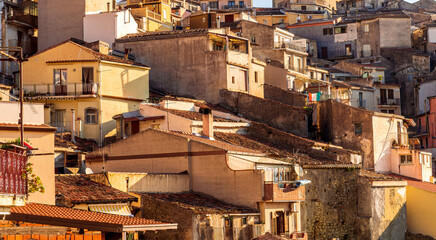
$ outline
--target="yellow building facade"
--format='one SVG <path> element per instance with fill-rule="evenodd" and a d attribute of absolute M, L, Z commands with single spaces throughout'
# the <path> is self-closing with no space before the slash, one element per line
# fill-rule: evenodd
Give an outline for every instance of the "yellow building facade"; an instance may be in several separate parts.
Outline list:
<path fill-rule="evenodd" d="M 173 30 L 171 15 L 172 10 L 171 7 L 171 0 L 156 0 L 152 1 L 146 0 L 127 0 L 127 4 L 126 8 L 131 9 L 132 15 L 136 18 L 142 18 L 141 22 L 144 25 L 141 27 L 147 31 L 169 31 Z"/>
<path fill-rule="evenodd" d="M 101 53 L 70 40 L 59 44 L 29 58 L 23 65 L 23 86 L 26 101 L 45 103 L 45 123 L 58 128 L 58 132 L 73 131 L 79 137 L 95 140 L 100 143 L 107 137 L 115 135 L 116 122 L 111 118 L 116 114 L 139 109 L 139 104 L 147 99 L 149 90 L 148 85 L 149 68 L 142 65 L 137 65 L 130 61 Z"/>

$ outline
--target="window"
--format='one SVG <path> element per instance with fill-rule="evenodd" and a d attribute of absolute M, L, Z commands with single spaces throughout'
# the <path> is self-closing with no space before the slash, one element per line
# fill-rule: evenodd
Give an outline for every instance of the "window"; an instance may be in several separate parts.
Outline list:
<path fill-rule="evenodd" d="M 301 6 L 301 10 L 306 10 L 306 6 Z"/>
<path fill-rule="evenodd" d="M 242 225 L 246 225 L 247 223 L 247 217 L 242 217 Z"/>
<path fill-rule="evenodd" d="M 388 89 L 388 99 L 394 99 L 394 93 L 393 89 Z"/>
<path fill-rule="evenodd" d="M 244 8 L 244 1 L 239 1 L 239 8 Z"/>
<path fill-rule="evenodd" d="M 228 1 L 228 5 L 231 6 L 235 6 L 235 1 Z"/>
<path fill-rule="evenodd" d="M 98 110 L 94 108 L 89 108 L 85 109 L 85 123 L 88 124 L 97 124 L 98 118 Z"/>
<path fill-rule="evenodd" d="M 218 9 L 218 1 L 213 1 L 215 2 L 210 2 L 209 5 L 210 8 L 213 9 Z"/>
<path fill-rule="evenodd" d="M 395 114 L 395 110 L 388 110 L 388 113 L 393 114 Z"/>
<path fill-rule="evenodd" d="M 359 100 L 358 98 L 359 103 L 359 107 L 364 107 L 363 104 L 363 93 L 361 92 L 359 92 Z"/>
<path fill-rule="evenodd" d="M 54 85 L 66 85 L 67 81 L 67 69 L 55 69 L 54 72 Z"/>
<path fill-rule="evenodd" d="M 232 81 L 233 85 L 235 82 L 235 78 L 236 77 L 232 76 Z"/>
<path fill-rule="evenodd" d="M 333 28 L 324 28 L 323 31 L 323 35 L 333 35 Z"/>
<path fill-rule="evenodd" d="M 413 163 L 412 159 L 412 155 L 400 155 L 401 159 L 401 164 L 411 164 Z"/>
<path fill-rule="evenodd" d="M 362 134 L 362 124 L 360 123 L 355 123 L 354 126 L 354 130 L 356 135 Z"/>
<path fill-rule="evenodd" d="M 266 26 L 268 23 L 266 19 L 264 19 L 263 22 Z"/>
<path fill-rule="evenodd" d="M 369 24 L 365 24 L 363 25 L 364 31 L 365 32 L 369 32 Z"/>
<path fill-rule="evenodd" d="M 163 18 L 166 19 L 167 19 L 167 14 L 165 9 L 163 9 Z"/>
<path fill-rule="evenodd" d="M 352 7 L 356 7 L 357 4 L 355 4 L 357 3 L 353 1 L 352 3 Z"/>
<path fill-rule="evenodd" d="M 160 129 L 160 124 L 150 124 L 150 128 L 155 129 Z"/>
<path fill-rule="evenodd" d="M 279 23 L 282 24 L 284 23 L 284 19 L 279 19 Z"/>
<path fill-rule="evenodd" d="M 251 39 L 251 43 L 256 43 L 256 39 L 255 35 L 253 35 L 249 38 Z"/>
<path fill-rule="evenodd" d="M 335 27 L 335 34 L 340 34 L 348 32 L 347 31 L 347 27 L 345 26 L 343 27 Z"/>
<path fill-rule="evenodd" d="M 258 73 L 256 70 L 254 73 L 255 82 L 258 83 Z"/>

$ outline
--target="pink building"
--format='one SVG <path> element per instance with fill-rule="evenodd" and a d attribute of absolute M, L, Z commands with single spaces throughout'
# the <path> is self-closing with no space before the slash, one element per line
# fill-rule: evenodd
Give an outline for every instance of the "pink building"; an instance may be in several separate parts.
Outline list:
<path fill-rule="evenodd" d="M 419 143 L 416 147 L 419 149 L 425 149 L 434 154 L 436 154 L 436 96 L 427 98 L 429 99 L 426 102 L 426 111 L 422 114 L 416 116 L 417 128 L 417 133 L 414 137 L 419 139 Z M 433 176 L 436 176 L 435 161 L 433 157 Z"/>

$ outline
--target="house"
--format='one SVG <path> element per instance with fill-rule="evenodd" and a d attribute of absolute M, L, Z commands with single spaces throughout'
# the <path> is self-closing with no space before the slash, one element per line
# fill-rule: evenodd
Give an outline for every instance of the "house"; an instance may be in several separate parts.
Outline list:
<path fill-rule="evenodd" d="M 124 36 L 128 34 L 137 33 L 140 27 L 133 16 L 132 11 L 126 10 L 120 10 L 118 11 L 102 12 L 94 13 L 90 13 L 86 14 L 83 18 L 83 41 L 89 42 L 102 41 L 108 43 L 111 48 L 116 39 Z M 148 30 L 147 28 L 142 30 Z"/>
<path fill-rule="evenodd" d="M 38 52 L 67 39 L 74 38 L 83 40 L 84 34 L 84 16 L 91 13 L 102 12 L 108 12 L 115 9 L 115 1 L 101 0 L 82 0 L 72 3 L 68 0 L 61 0 L 57 1 L 38 1 Z"/>
<path fill-rule="evenodd" d="M 0 8 L 5 9 L 3 21 L 1 28 L 5 30 L 2 32 L 1 37 L 3 40 L 2 47 L 21 47 L 22 49 L 23 56 L 28 56 L 33 54 L 37 51 L 38 23 L 37 19 L 38 17 L 38 2 L 33 0 L 28 0 L 20 1 L 15 0 L 11 1 L 0 1 Z M 17 84 L 18 78 L 17 76 L 18 72 L 18 66 L 17 62 L 13 62 L 3 61 L 1 64 L 1 72 L 2 74 L 0 82 L 1 83 L 9 85 Z M 6 78 L 11 76 L 11 79 Z"/>
<path fill-rule="evenodd" d="M 391 175 L 393 176 L 407 181 L 406 193 L 407 217 L 407 230 L 414 234 L 420 234 L 432 237 L 434 238 L 436 236 L 436 232 L 433 226 L 434 226 L 433 219 L 434 209 L 428 205 L 435 200 L 436 190 L 436 185 L 433 183 L 423 182 L 416 179 L 403 177 L 398 175 Z"/>
<path fill-rule="evenodd" d="M 127 3 L 124 9 L 132 13 L 132 15 L 140 21 L 140 24 L 145 31 L 169 31 L 173 30 L 171 15 L 172 11 L 171 6 L 171 1 L 169 0 L 150 1 L 144 0 L 127 0 Z"/>
<path fill-rule="evenodd" d="M 252 239 L 262 232 L 263 224 L 261 224 L 259 211 L 251 208 L 238 206 L 224 202 L 204 194 L 193 192 L 171 193 L 160 193 L 134 192 L 139 196 L 141 204 L 141 216 L 148 218 L 152 217 L 162 219 L 168 219 L 167 221 L 178 223 L 178 229 L 176 233 L 167 231 L 158 232 L 157 234 L 149 233 L 148 237 L 157 237 L 161 239 L 222 239 L 226 238 L 241 239 Z"/>
<path fill-rule="evenodd" d="M 253 6 L 253 1 L 251 0 L 228 1 L 222 0 L 213 0 L 215 1 L 209 0 L 200 0 L 201 10 L 203 11 L 207 11 L 208 9 L 212 10 L 233 9 L 239 9 L 252 8 Z"/>
<path fill-rule="evenodd" d="M 300 204 L 304 199 L 304 186 L 298 187 L 293 186 L 293 181 L 297 180 L 293 164 L 279 160 L 271 159 L 261 152 L 221 141 L 185 133 L 165 130 L 148 129 L 89 154 L 86 159 L 87 166 L 97 173 L 102 171 L 103 163 L 105 171 L 126 172 L 161 173 L 179 173 L 187 171 L 189 175 L 189 190 L 206 194 L 225 202 L 236 205 L 257 209 L 260 213 L 260 220 L 265 223 L 264 231 L 274 232 L 278 235 L 302 231 L 299 208 Z M 208 160 L 208 164 L 200 164 Z M 149 144 L 143 145 L 144 140 Z"/>
<path fill-rule="evenodd" d="M 431 181 L 432 170 L 431 153 L 415 150 L 412 143 L 409 142 L 407 127 L 416 125 L 413 120 L 407 119 L 402 116 L 377 112 L 373 112 L 349 106 L 329 100 L 318 104 L 318 119 L 322 140 L 350 149 L 364 152 L 363 164 L 363 168 L 368 169 L 383 173 L 393 173 L 427 182 Z"/>
<path fill-rule="evenodd" d="M 148 98 L 148 75 L 149 67 L 116 57 L 108 54 L 108 44 L 97 42 L 89 44 L 80 40 L 72 39 L 60 43 L 29 58 L 23 65 L 23 87 L 27 101 L 44 103 L 46 112 L 44 123 L 56 127 L 58 132 L 71 132 L 79 137 L 94 140 L 102 144 L 105 138 L 114 135 L 116 126 L 112 116 L 120 113 L 138 109 L 140 103 Z"/>
<path fill-rule="evenodd" d="M 297 23 L 317 19 L 331 18 L 331 11 L 315 4 L 293 3 L 288 7 L 266 8 L 254 8 L 252 14 L 256 21 L 263 24 L 282 28 Z"/>
<path fill-rule="evenodd" d="M 226 89 L 244 92 L 254 96 L 263 97 L 264 69 L 266 63 L 253 58 L 251 45 L 248 39 L 225 33 L 225 29 L 196 29 L 192 30 L 186 30 L 159 32 L 153 32 L 130 35 L 116 40 L 116 49 L 122 50 L 127 49 L 134 53 L 137 61 L 151 66 L 150 77 L 150 87 L 160 91 L 167 92 L 180 96 L 206 100 L 211 103 L 218 103 L 220 89 Z"/>
<path fill-rule="evenodd" d="M 306 6 L 306 9 L 300 9 L 303 10 L 308 10 L 310 11 L 323 9 L 327 9 L 331 12 L 332 10 L 333 12 L 336 7 L 336 1 L 334 0 L 326 0 L 328 1 L 322 0 L 273 0 L 273 2 L 272 6 L 275 7 L 282 7 L 290 9 L 294 8 L 294 6 L 298 7 L 299 6 Z"/>
<path fill-rule="evenodd" d="M 33 193 L 29 193 L 28 202 L 32 202 L 44 204 L 55 204 L 54 177 L 54 133 L 57 129 L 44 123 L 44 105 L 41 103 L 24 103 L 23 110 L 24 139 L 28 145 L 27 150 L 29 150 L 26 157 L 29 163 L 33 164 L 32 168 L 36 176 L 40 177 L 43 186 L 45 190 L 44 193 L 38 191 Z M 20 125 L 18 122 L 20 109 L 18 102 L 0 101 L 0 111 L 7 114 L 0 115 L 0 137 L 1 145 L 7 144 L 11 142 L 15 142 L 21 138 L 19 129 Z M 16 200 L 18 206 L 23 199 L 27 192 L 17 194 Z M 21 147 L 18 153 L 20 154 L 7 151 L 9 154 L 17 156 L 17 159 L 24 158 Z M 17 179 L 21 179 L 22 169 L 16 169 L 15 176 Z M 0 150 L 2 155 L 7 157 L 5 150 Z M 20 168 L 25 168 L 24 163 Z M 6 192 L 12 194 L 15 192 Z M 6 191 L 7 188 L 1 190 Z M 5 200 L 9 197 L 5 196 Z M 4 160 L 9 159 L 4 157 Z"/>
<path fill-rule="evenodd" d="M 56 175 L 56 206 L 65 207 L 82 210 L 127 216 L 133 216 L 131 212 L 131 204 L 133 201 L 137 201 L 137 198 L 127 193 L 101 183 L 93 181 L 86 175 Z"/>
<path fill-rule="evenodd" d="M 432 23 L 426 24 L 420 28 L 413 31 L 412 34 L 412 44 L 413 48 L 431 54 L 433 60 L 436 56 L 436 26 L 435 22 L 430 22 Z"/>
<path fill-rule="evenodd" d="M 203 112 L 208 111 L 205 103 L 203 102 L 187 99 L 168 98 L 164 97 L 158 104 L 141 104 L 138 111 L 123 113 L 113 117 L 117 122 L 117 139 L 125 138 L 132 135 L 150 128 L 168 130 L 172 130 L 196 134 L 200 134 L 204 131 L 208 131 L 203 125 L 205 116 L 209 117 L 213 115 L 212 123 L 214 131 L 233 132 L 244 133 L 249 125 L 249 121 L 229 113 L 228 111 L 212 110 L 212 115 L 204 115 Z"/>

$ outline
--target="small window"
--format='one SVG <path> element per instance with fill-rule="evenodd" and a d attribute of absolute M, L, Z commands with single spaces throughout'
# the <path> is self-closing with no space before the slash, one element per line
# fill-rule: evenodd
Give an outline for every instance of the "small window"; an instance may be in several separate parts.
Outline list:
<path fill-rule="evenodd" d="M 369 24 L 365 24 L 363 25 L 364 31 L 365 32 L 369 32 Z"/>
<path fill-rule="evenodd" d="M 150 124 L 150 128 L 155 129 L 160 129 L 160 124 Z"/>
<path fill-rule="evenodd" d="M 301 6 L 301 10 L 305 11 L 306 10 L 306 6 Z"/>
<path fill-rule="evenodd" d="M 355 4 L 357 3 L 353 1 L 352 3 L 352 7 L 356 7 L 357 4 Z"/>
<path fill-rule="evenodd" d="M 235 84 L 235 78 L 236 77 L 232 76 L 232 83 Z"/>
<path fill-rule="evenodd" d="M 94 108 L 89 108 L 85 109 L 85 123 L 88 124 L 97 124 L 98 120 L 98 110 Z"/>
<path fill-rule="evenodd" d="M 412 155 L 400 155 L 401 159 L 401 164 L 411 164 L 413 163 L 412 159 Z"/>
<path fill-rule="evenodd" d="M 254 79 L 257 84 L 258 82 L 258 73 L 256 70 L 254 73 L 254 78 L 256 79 Z"/>
<path fill-rule="evenodd" d="M 250 39 L 251 39 L 251 43 L 256 43 L 256 39 L 255 35 L 252 35 Z"/>
<path fill-rule="evenodd" d="M 340 34 L 348 32 L 347 31 L 347 27 L 335 27 L 335 34 Z"/>
<path fill-rule="evenodd" d="M 388 99 L 394 99 L 394 90 L 392 89 L 388 89 Z"/>
<path fill-rule="evenodd" d="M 354 126 L 354 130 L 356 135 L 358 135 L 362 134 L 362 124 L 360 123 L 355 123 Z"/>
<path fill-rule="evenodd" d="M 242 220 L 242 225 L 247 225 L 247 217 L 243 217 Z"/>
<path fill-rule="evenodd" d="M 266 26 L 268 23 L 266 19 L 264 19 L 263 22 Z"/>

